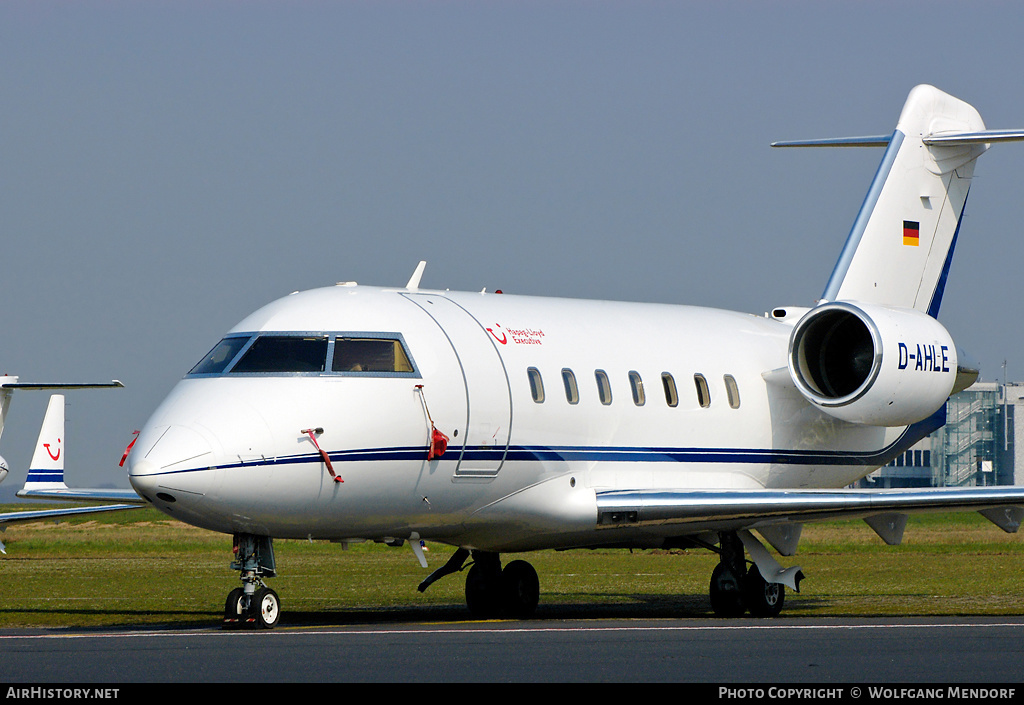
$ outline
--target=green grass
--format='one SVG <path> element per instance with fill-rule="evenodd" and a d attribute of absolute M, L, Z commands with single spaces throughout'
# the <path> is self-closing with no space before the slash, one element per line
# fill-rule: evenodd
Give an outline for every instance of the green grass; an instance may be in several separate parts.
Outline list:
<path fill-rule="evenodd" d="M 186 628 L 218 625 L 227 591 L 239 584 L 237 573 L 230 570 L 231 538 L 173 522 L 152 509 L 10 526 L 3 536 L 8 554 L 0 559 L 0 628 L 172 625 Z M 975 513 L 911 517 L 902 546 L 888 547 L 862 522 L 830 522 L 805 526 L 798 556 L 779 559 L 785 565 L 800 564 L 807 576 L 800 594 L 788 593 L 784 616 L 959 615 L 963 614 L 1024 615 L 1024 539 L 1004 533 Z M 420 568 L 408 547 L 395 548 L 361 543 L 348 550 L 326 542 L 274 541 L 279 577 L 269 582 L 281 596 L 284 613 L 282 624 L 328 624 L 391 620 L 446 621 L 469 619 L 464 607 L 463 575 L 448 576 L 420 594 L 415 588 L 425 575 L 448 559 L 452 548 L 432 544 L 428 572 Z M 708 579 L 718 557 L 703 550 L 675 551 L 578 550 L 565 552 L 543 551 L 520 556 L 533 563 L 540 576 L 542 593 L 537 618 L 709 617 Z"/>

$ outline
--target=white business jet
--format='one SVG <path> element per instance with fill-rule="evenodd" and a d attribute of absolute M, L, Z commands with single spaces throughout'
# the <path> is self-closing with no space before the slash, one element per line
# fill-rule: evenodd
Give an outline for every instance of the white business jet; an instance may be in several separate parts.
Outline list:
<path fill-rule="evenodd" d="M 30 464 L 25 486 L 18 493 L 18 497 L 86 501 L 119 502 L 115 504 L 19 511 L 0 513 L 0 531 L 5 530 L 7 524 L 27 522 L 135 508 L 144 504 L 133 490 L 99 489 L 70 489 L 64 484 L 65 440 L 64 426 L 65 412 L 64 395 L 51 395 Z M 0 377 L 0 433 L 1 435 L 15 389 L 32 390 L 118 388 L 124 386 L 117 380 L 107 383 L 20 383 L 15 375 Z M 8 476 L 9 468 L 6 460 L 0 457 L 0 483 Z M 0 553 L 7 553 L 4 544 L 0 541 Z"/>
<path fill-rule="evenodd" d="M 235 561 L 242 583 L 226 599 L 225 622 L 273 627 L 281 614 L 278 595 L 263 582 L 276 574 L 272 537 L 408 543 L 425 566 L 420 540 L 451 545 L 455 554 L 419 586 L 467 568 L 466 601 L 473 615 L 530 615 L 539 601 L 536 571 L 522 559 L 502 565 L 500 555 L 541 549 L 705 547 L 721 555 L 710 581 L 711 604 L 718 615 L 776 615 L 802 576 L 798 567 L 782 567 L 760 540 L 786 557 L 795 553 L 803 522 L 861 516 L 889 544 L 899 543 L 910 512 L 975 509 L 1006 531 L 1016 531 L 1024 514 L 1024 487 L 867 491 L 842 489 L 880 467 L 943 424 L 945 400 L 978 377 L 936 319 L 976 159 L 994 142 L 1024 139 L 1024 131 L 988 131 L 975 108 L 928 85 L 913 89 L 892 135 L 782 144 L 778 146 L 861 145 L 885 147 L 883 160 L 819 303 L 812 308 L 784 307 L 762 316 L 692 307 L 421 290 L 422 262 L 404 289 L 344 284 L 287 295 L 243 319 L 177 385 L 142 430 L 128 458 L 129 479 L 139 495 L 175 519 L 234 536 Z"/>

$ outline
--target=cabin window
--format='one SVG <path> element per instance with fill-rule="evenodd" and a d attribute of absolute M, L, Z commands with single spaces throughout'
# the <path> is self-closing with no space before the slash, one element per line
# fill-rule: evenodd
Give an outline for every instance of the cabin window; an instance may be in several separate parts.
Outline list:
<path fill-rule="evenodd" d="M 544 389 L 541 374 L 537 368 L 531 367 L 527 369 L 531 393 L 533 400 L 537 403 L 543 403 L 545 399 Z"/>
<path fill-rule="evenodd" d="M 724 375 L 724 380 L 726 388 L 729 406 L 734 409 L 738 409 L 740 406 L 740 399 L 738 387 L 736 380 L 732 375 Z"/>
<path fill-rule="evenodd" d="M 678 407 L 679 400 L 676 385 L 673 377 L 670 373 L 664 372 L 662 375 L 662 379 L 666 402 L 669 407 Z"/>
<path fill-rule="evenodd" d="M 357 338 L 339 336 L 335 342 L 332 364 L 332 372 L 373 372 L 396 373 L 413 373 L 414 369 L 400 341 L 392 339 Z"/>
<path fill-rule="evenodd" d="M 596 370 L 595 375 L 600 402 L 604 405 L 610 405 L 612 402 L 612 396 L 609 379 L 604 370 Z"/>
<path fill-rule="evenodd" d="M 266 335 L 258 337 L 231 370 L 231 373 L 275 373 L 298 372 L 323 372 L 325 368 L 328 343 L 328 336 L 311 337 Z"/>
<path fill-rule="evenodd" d="M 569 404 L 578 404 L 579 400 L 579 396 L 577 382 L 574 374 L 571 369 L 566 368 L 561 371 L 566 398 Z"/>
<path fill-rule="evenodd" d="M 221 374 L 251 337 L 242 335 L 241 337 L 228 337 L 221 340 L 188 374 Z"/>
<path fill-rule="evenodd" d="M 636 406 L 643 406 L 645 403 L 645 397 L 642 379 L 638 372 L 634 371 L 629 371 L 629 377 L 633 401 Z"/>
<path fill-rule="evenodd" d="M 701 374 L 695 374 L 694 379 L 699 407 L 706 407 L 710 406 L 711 400 L 708 384 L 706 378 Z"/>

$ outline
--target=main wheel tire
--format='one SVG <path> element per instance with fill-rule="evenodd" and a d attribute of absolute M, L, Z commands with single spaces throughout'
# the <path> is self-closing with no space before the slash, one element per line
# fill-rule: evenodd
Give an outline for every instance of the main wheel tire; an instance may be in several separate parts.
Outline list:
<path fill-rule="evenodd" d="M 279 597 L 274 590 L 265 587 L 257 590 L 252 599 L 251 613 L 255 618 L 257 626 L 264 629 L 272 629 L 277 625 L 281 613 Z"/>
<path fill-rule="evenodd" d="M 757 568 L 753 567 L 748 573 L 744 581 L 743 590 L 744 601 L 752 616 L 759 617 L 778 617 L 783 607 L 785 596 L 785 587 L 778 583 L 768 583 L 762 576 Z"/>
<path fill-rule="evenodd" d="M 502 595 L 502 583 L 500 567 L 496 569 L 487 563 L 474 563 L 470 568 L 466 578 L 465 589 L 466 602 L 469 610 L 474 617 L 484 619 L 496 617 L 500 614 Z"/>
<path fill-rule="evenodd" d="M 237 628 L 243 623 L 245 612 L 243 605 L 244 591 L 240 586 L 230 591 L 225 603 L 224 622 L 224 628 L 228 629 Z"/>
<path fill-rule="evenodd" d="M 521 619 L 530 617 L 535 610 L 539 601 L 539 580 L 536 572 L 530 563 L 522 560 L 516 560 L 508 564 L 503 570 L 501 575 L 502 589 L 502 603 L 507 614 Z"/>
<path fill-rule="evenodd" d="M 742 616 L 745 610 L 743 590 L 739 579 L 735 576 L 734 572 L 723 563 L 719 563 L 715 568 L 712 574 L 709 589 L 712 608 L 716 616 L 729 618 Z"/>

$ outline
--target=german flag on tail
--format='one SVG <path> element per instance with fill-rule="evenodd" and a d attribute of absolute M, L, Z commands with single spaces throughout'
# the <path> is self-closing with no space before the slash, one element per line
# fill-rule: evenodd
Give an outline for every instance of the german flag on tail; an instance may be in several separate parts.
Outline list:
<path fill-rule="evenodd" d="M 903 223 L 903 245 L 908 246 L 919 246 L 919 232 L 920 226 L 918 221 L 905 221 Z"/>

